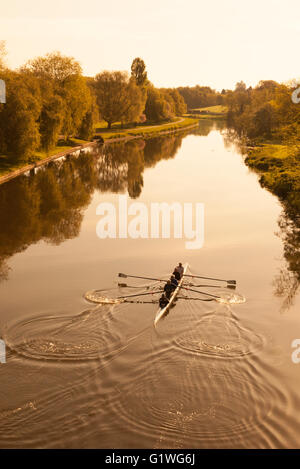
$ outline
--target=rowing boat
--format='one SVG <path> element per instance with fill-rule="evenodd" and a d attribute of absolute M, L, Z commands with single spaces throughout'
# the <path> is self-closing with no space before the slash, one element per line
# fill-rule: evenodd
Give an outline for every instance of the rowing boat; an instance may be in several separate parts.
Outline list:
<path fill-rule="evenodd" d="M 171 296 L 169 300 L 169 303 L 163 308 L 159 308 L 156 314 L 154 322 L 154 326 L 156 326 L 156 325 L 159 321 L 167 312 L 171 306 L 174 302 L 179 292 L 179 291 L 184 279 L 184 274 L 186 273 L 188 266 L 187 262 L 183 267 L 184 267 L 184 271 L 182 276 L 178 284 L 178 285 Z"/>

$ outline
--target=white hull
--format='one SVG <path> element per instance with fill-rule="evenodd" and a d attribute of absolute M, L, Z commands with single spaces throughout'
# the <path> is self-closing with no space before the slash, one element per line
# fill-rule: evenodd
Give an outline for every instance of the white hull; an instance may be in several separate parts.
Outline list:
<path fill-rule="evenodd" d="M 182 277 L 180 280 L 178 285 L 171 296 L 168 304 L 163 308 L 159 308 L 156 314 L 154 322 L 154 326 L 156 326 L 156 325 L 161 318 L 165 315 L 175 300 L 180 290 L 180 288 L 184 280 L 184 276 L 182 276 Z M 188 266 L 187 262 L 183 267 L 184 267 L 184 274 L 186 273 Z"/>

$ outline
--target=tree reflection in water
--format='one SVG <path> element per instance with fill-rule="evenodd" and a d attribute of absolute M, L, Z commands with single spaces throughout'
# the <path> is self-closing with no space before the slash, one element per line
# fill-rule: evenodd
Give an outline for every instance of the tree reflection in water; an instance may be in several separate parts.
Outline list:
<path fill-rule="evenodd" d="M 102 192 L 123 193 L 127 191 L 130 197 L 135 199 L 140 196 L 143 186 L 143 173 L 146 167 L 152 167 L 162 159 L 174 158 L 185 134 L 180 134 L 154 138 L 150 140 L 135 140 L 124 143 L 117 143 L 98 147 L 93 153 L 81 154 L 77 157 L 72 157 L 64 161 L 50 163 L 47 167 L 42 168 L 34 175 L 18 177 L 0 186 L 0 281 L 7 279 L 10 269 L 7 262 L 10 257 L 19 252 L 23 251 L 32 244 L 42 241 L 57 245 L 68 239 L 77 237 L 80 231 L 84 210 L 90 203 L 95 190 Z"/>
<path fill-rule="evenodd" d="M 284 248 L 284 257 L 286 261 L 286 266 L 280 270 L 279 275 L 274 279 L 275 293 L 276 295 L 283 298 L 281 310 L 283 312 L 289 309 L 294 304 L 294 300 L 299 289 L 300 281 L 300 217 L 293 213 L 287 208 L 283 212 L 278 222 L 280 229 L 278 235 L 282 239 Z"/>
<path fill-rule="evenodd" d="M 278 220 L 279 231 L 276 233 L 283 242 L 283 252 L 285 264 L 280 270 L 279 274 L 275 276 L 274 283 L 275 295 L 282 298 L 281 312 L 286 311 L 292 307 L 296 296 L 298 292 L 300 283 L 300 219 L 297 198 L 297 193 L 290 197 L 292 204 L 287 203 L 286 201 L 281 201 L 283 210 Z M 245 139 L 239 136 L 235 130 L 227 127 L 223 133 L 224 144 L 226 148 L 232 146 L 241 154 L 246 158 L 248 150 Z M 253 169 L 249 168 L 250 172 Z M 293 204 L 293 201 L 297 202 Z"/>

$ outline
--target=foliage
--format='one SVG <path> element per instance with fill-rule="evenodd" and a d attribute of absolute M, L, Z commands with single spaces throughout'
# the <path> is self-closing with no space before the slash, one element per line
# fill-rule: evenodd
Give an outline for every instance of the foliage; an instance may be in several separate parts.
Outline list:
<path fill-rule="evenodd" d="M 131 80 L 126 72 L 116 71 L 113 72 L 105 71 L 96 76 L 94 84 L 100 115 L 108 124 L 108 128 L 111 128 L 112 123 L 119 121 L 123 123 L 137 121 L 142 113 L 145 104 L 144 93 L 132 78 Z"/>
<path fill-rule="evenodd" d="M 219 93 L 209 87 L 196 85 L 195 87 L 179 87 L 178 89 L 179 93 L 183 96 L 185 102 L 188 108 L 191 109 L 202 107 L 218 105 L 223 103 L 223 96 Z"/>
<path fill-rule="evenodd" d="M 35 149 L 39 146 L 40 140 L 39 125 L 37 121 L 41 111 L 40 92 L 37 80 L 33 77 L 21 73 L 6 71 L 3 75 L 6 85 L 7 104 L 0 106 L 0 153 L 10 153 L 12 160 L 21 158 L 26 160 Z"/>
<path fill-rule="evenodd" d="M 170 104 L 166 99 L 163 92 L 160 91 L 152 86 L 149 86 L 147 93 L 147 99 L 145 107 L 145 114 L 148 121 L 158 122 L 169 118 L 173 116 L 172 108 Z"/>

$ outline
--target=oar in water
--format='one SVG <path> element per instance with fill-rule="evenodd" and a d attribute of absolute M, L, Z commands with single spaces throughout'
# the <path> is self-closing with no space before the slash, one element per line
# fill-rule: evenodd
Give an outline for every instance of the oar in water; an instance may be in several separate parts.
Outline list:
<path fill-rule="evenodd" d="M 206 299 L 200 298 L 194 298 L 182 297 L 178 296 L 177 299 L 182 299 L 190 301 L 191 300 L 203 301 L 206 302 L 215 301 L 215 299 L 213 298 Z"/>
<path fill-rule="evenodd" d="M 184 276 L 188 277 L 204 279 L 209 280 L 219 281 L 222 282 L 227 282 L 229 284 L 236 284 L 236 280 L 228 280 L 215 278 L 211 278 L 207 277 L 194 275 L 188 274 L 184 274 Z"/>

